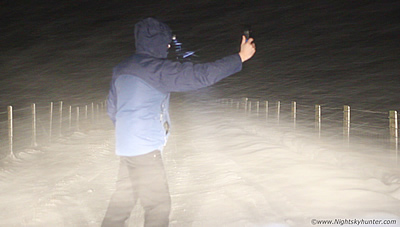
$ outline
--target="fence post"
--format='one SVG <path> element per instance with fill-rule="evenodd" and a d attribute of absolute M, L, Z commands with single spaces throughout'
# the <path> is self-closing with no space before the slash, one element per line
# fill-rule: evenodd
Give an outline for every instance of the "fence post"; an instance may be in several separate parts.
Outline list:
<path fill-rule="evenodd" d="M 248 103 L 246 102 L 248 102 L 248 98 L 246 98 L 248 97 L 244 98 L 244 101 L 245 113 L 247 113 L 247 107 Z"/>
<path fill-rule="evenodd" d="M 258 100 L 256 103 L 256 112 L 258 118 L 259 115 L 260 103 Z"/>
<path fill-rule="evenodd" d="M 100 112 L 99 108 L 99 104 L 96 104 L 96 124 L 99 120 L 99 110 Z"/>
<path fill-rule="evenodd" d="M 351 117 L 350 106 L 346 105 L 344 106 L 343 115 L 343 134 L 344 138 L 347 140 L 348 143 L 350 140 L 350 135 Z"/>
<path fill-rule="evenodd" d="M 9 153 L 10 157 L 14 158 L 13 143 L 13 112 L 13 108 L 12 106 L 8 106 L 8 128 L 9 146 Z"/>
<path fill-rule="evenodd" d="M 94 104 L 92 101 L 91 106 L 91 113 L 92 117 L 91 122 L 92 120 L 92 126 L 94 123 Z"/>
<path fill-rule="evenodd" d="M 268 101 L 265 101 L 265 108 L 266 116 L 266 120 L 268 120 L 268 116 L 269 112 L 268 114 L 269 107 L 269 105 Z"/>
<path fill-rule="evenodd" d="M 61 138 L 62 134 L 62 129 L 63 113 L 63 101 L 60 101 L 59 112 L 59 135 Z"/>
<path fill-rule="evenodd" d="M 397 111 L 389 111 L 389 123 L 390 137 L 390 141 L 392 145 L 392 146 L 395 150 L 397 156 L 398 148 L 398 116 Z"/>
<path fill-rule="evenodd" d="M 248 109 L 249 114 L 251 115 L 252 107 L 252 103 L 250 100 L 248 103 L 249 106 Z"/>
<path fill-rule="evenodd" d="M 315 127 L 318 131 L 318 136 L 320 139 L 321 133 L 321 106 L 317 104 L 316 106 L 315 104 Z"/>
<path fill-rule="evenodd" d="M 277 120 L 278 124 L 280 120 L 280 114 L 281 102 L 279 101 L 277 101 Z"/>
<path fill-rule="evenodd" d="M 53 102 L 50 102 L 50 111 L 49 116 L 50 114 L 49 119 L 49 141 L 51 144 L 52 138 L 52 130 L 53 114 Z"/>
<path fill-rule="evenodd" d="M 292 107 L 291 105 L 292 112 L 292 116 L 294 127 L 294 128 L 296 127 L 297 113 L 297 103 L 294 101 L 292 101 Z"/>
<path fill-rule="evenodd" d="M 85 120 L 89 119 L 88 118 L 88 105 L 85 105 Z"/>
<path fill-rule="evenodd" d="M 88 105 L 85 105 L 85 115 L 84 122 L 86 129 L 88 126 Z"/>
<path fill-rule="evenodd" d="M 79 131 L 80 129 L 80 110 L 78 105 L 76 108 L 76 131 Z"/>
<path fill-rule="evenodd" d="M 36 147 L 37 145 L 37 124 L 36 120 L 37 122 L 36 109 L 36 105 L 34 102 L 31 106 L 32 114 L 32 143 L 32 147 Z"/>
<path fill-rule="evenodd" d="M 393 138 L 397 138 L 398 136 L 398 126 L 397 111 L 390 111 L 389 114 L 389 122 L 390 132 L 390 136 Z"/>
<path fill-rule="evenodd" d="M 69 131 L 71 131 L 72 123 L 72 107 L 70 104 L 69 109 Z"/>

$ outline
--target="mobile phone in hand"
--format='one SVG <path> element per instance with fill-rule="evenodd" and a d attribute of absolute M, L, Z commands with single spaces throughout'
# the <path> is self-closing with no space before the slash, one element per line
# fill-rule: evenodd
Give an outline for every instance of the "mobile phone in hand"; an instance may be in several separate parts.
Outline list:
<path fill-rule="evenodd" d="M 249 29 L 245 29 L 243 33 L 243 34 L 246 38 L 246 41 L 248 41 L 251 36 L 251 30 Z"/>

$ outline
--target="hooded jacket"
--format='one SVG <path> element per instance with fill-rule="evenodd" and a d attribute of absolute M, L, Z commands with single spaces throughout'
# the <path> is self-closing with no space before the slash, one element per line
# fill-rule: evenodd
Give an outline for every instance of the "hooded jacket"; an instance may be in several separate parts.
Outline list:
<path fill-rule="evenodd" d="M 135 39 L 136 53 L 119 64 L 114 69 L 107 104 L 108 114 L 115 125 L 116 145 L 116 154 L 122 156 L 136 156 L 146 154 L 156 150 L 162 151 L 168 137 L 170 124 L 169 109 L 170 92 L 181 92 L 193 90 L 212 85 L 225 78 L 241 70 L 242 62 L 238 54 L 228 56 L 214 62 L 199 64 L 174 62 L 166 59 L 168 52 L 168 45 L 172 40 L 171 29 L 165 24 L 153 18 L 147 18 L 135 24 Z"/>

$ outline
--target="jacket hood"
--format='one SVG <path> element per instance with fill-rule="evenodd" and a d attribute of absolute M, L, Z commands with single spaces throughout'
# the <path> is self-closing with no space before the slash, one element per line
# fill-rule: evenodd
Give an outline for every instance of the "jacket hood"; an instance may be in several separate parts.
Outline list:
<path fill-rule="evenodd" d="M 166 58 L 168 54 L 168 45 L 172 40 L 172 34 L 171 30 L 169 26 L 153 18 L 147 18 L 142 20 L 135 25 L 135 40 L 136 52 L 146 54 L 158 58 Z"/>

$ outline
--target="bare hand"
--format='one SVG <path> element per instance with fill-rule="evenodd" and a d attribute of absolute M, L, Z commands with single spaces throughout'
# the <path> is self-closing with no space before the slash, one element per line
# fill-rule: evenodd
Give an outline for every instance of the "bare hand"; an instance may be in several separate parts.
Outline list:
<path fill-rule="evenodd" d="M 244 62 L 248 60 L 255 54 L 256 50 L 255 43 L 253 42 L 254 40 L 253 38 L 249 38 L 246 42 L 246 37 L 243 35 L 239 54 L 241 58 L 242 62 Z"/>

